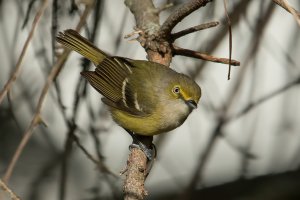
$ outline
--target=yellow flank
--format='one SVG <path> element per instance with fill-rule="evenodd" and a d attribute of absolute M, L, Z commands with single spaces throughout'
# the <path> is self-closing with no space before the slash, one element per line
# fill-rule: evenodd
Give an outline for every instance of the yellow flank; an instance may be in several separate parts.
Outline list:
<path fill-rule="evenodd" d="M 156 126 L 159 126 L 158 119 L 153 115 L 146 116 L 144 117 L 132 115 L 120 110 L 111 108 L 111 112 L 114 119 L 120 126 L 130 130 L 138 134 L 147 136 L 151 136 L 162 133 L 161 132 L 161 128 Z"/>

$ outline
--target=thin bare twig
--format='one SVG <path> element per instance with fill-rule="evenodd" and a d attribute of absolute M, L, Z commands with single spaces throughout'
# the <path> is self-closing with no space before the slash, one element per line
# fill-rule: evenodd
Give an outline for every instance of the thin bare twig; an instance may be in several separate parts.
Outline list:
<path fill-rule="evenodd" d="M 174 55 L 178 55 L 195 58 L 204 60 L 213 62 L 225 64 L 229 64 L 229 63 L 234 66 L 239 66 L 240 64 L 240 62 L 235 60 L 231 60 L 231 63 L 230 60 L 226 58 L 222 58 L 216 57 L 206 54 L 194 51 L 187 49 L 186 49 L 173 45 L 173 53 Z"/>
<path fill-rule="evenodd" d="M 300 13 L 297 11 L 291 6 L 289 4 L 287 0 L 281 0 L 283 7 L 287 9 L 285 10 L 288 10 L 294 17 L 299 26 L 300 26 Z"/>
<path fill-rule="evenodd" d="M 228 12 L 227 8 L 227 4 L 226 0 L 223 0 L 224 4 L 224 8 L 227 21 L 228 25 L 229 37 L 229 61 L 228 76 L 228 80 L 230 80 L 231 68 L 232 52 L 232 33 L 231 22 Z"/>
<path fill-rule="evenodd" d="M 159 36 L 164 39 L 168 40 L 170 37 L 171 32 L 175 26 L 187 16 L 196 10 L 201 7 L 203 7 L 208 3 L 212 1 L 213 0 L 192 0 L 187 2 L 181 6 L 172 13 L 171 14 L 162 25 L 159 32 Z"/>
<path fill-rule="evenodd" d="M 6 185 L 0 178 L 0 188 L 4 191 L 9 194 L 9 195 L 12 200 L 20 200 L 20 198 Z"/>
<path fill-rule="evenodd" d="M 76 145 L 79 147 L 89 160 L 90 160 L 102 171 L 109 174 L 113 175 L 114 177 L 118 177 L 118 175 L 117 174 L 113 172 L 108 168 L 100 161 L 94 158 L 80 142 L 79 138 L 74 134 L 72 136 L 73 141 L 75 141 Z"/>
<path fill-rule="evenodd" d="M 23 135 L 23 137 L 15 152 L 11 161 L 9 164 L 4 176 L 3 180 L 7 183 L 22 152 L 32 135 L 34 128 L 42 122 L 42 120 L 41 115 L 40 115 L 45 98 L 51 85 L 63 67 L 66 60 L 70 52 L 70 51 L 65 49 L 63 53 L 61 55 L 57 60 L 51 71 L 43 88 L 36 107 L 35 113 L 29 126 Z M 87 4 L 83 14 L 81 17 L 76 29 L 78 31 L 81 29 L 86 22 L 86 20 L 92 8 L 91 4 Z"/>
<path fill-rule="evenodd" d="M 202 24 L 192 27 L 186 29 L 172 34 L 171 35 L 172 40 L 175 41 L 175 40 L 188 34 L 196 32 L 202 30 L 210 28 L 215 27 L 220 24 L 219 23 L 218 21 L 212 21 L 214 22 L 210 22 Z"/>
<path fill-rule="evenodd" d="M 20 55 L 17 62 L 15 69 L 10 78 L 7 82 L 4 87 L 0 93 L 0 104 L 1 104 L 4 98 L 11 88 L 13 83 L 18 77 L 20 75 L 21 69 L 22 68 L 21 65 L 26 52 L 29 45 L 32 39 L 36 28 L 48 4 L 48 0 L 43 0 L 37 12 L 33 21 L 32 26 L 24 45 Z"/>
<path fill-rule="evenodd" d="M 23 28 L 21 29 L 24 29 L 28 22 L 30 15 L 32 9 L 34 4 L 36 1 L 37 0 L 31 0 L 28 5 L 27 11 L 25 16 L 24 21 L 21 27 Z"/>
<path fill-rule="evenodd" d="M 298 23 L 300 16 L 300 12 L 293 8 L 294 7 L 289 6 L 288 2 L 284 0 L 273 0 L 273 3 L 274 1 L 277 5 L 281 6 L 284 9 L 292 14 L 293 14 L 297 21 Z"/>

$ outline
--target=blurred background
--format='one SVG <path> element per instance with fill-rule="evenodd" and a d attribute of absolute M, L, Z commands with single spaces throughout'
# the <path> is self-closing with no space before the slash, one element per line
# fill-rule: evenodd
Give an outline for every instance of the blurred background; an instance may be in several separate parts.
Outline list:
<path fill-rule="evenodd" d="M 272 1 L 246 0 L 228 1 L 228 11 L 232 24 L 232 58 L 241 62 L 241 66 L 231 68 L 231 80 L 227 80 L 228 65 L 179 56 L 175 56 L 171 64 L 173 69 L 193 77 L 202 89 L 203 95 L 198 109 L 194 111 L 183 125 L 170 133 L 155 137 L 158 156 L 153 168 L 146 181 L 146 188 L 149 193 L 148 199 L 196 199 L 281 200 L 300 199 L 300 95 L 299 91 L 300 75 L 300 28 L 293 16 Z M 129 135 L 112 121 L 106 107 L 101 102 L 101 96 L 80 77 L 80 72 L 87 69 L 94 69 L 92 65 L 75 53 L 71 53 L 63 68 L 50 88 L 42 107 L 41 115 L 46 126 L 40 125 L 34 129 L 33 134 L 21 155 L 9 181 L 8 186 L 24 200 L 122 199 L 122 186 L 124 177 L 118 174 L 125 167 L 131 141 Z M 20 75 L 16 80 L 7 98 L 0 104 L 0 178 L 3 176 L 24 133 L 29 126 L 36 109 L 43 87 L 56 59 L 57 47 L 54 37 L 58 32 L 70 28 L 75 28 L 84 9 L 83 5 L 73 1 L 63 1 L 51 0 L 48 4 L 25 55 Z M 81 32 L 103 50 L 115 55 L 137 59 L 146 59 L 145 51 L 138 42 L 131 42 L 123 36 L 132 32 L 135 25 L 134 17 L 122 1 L 112 0 L 97 0 L 86 24 Z M 15 67 L 37 11 L 43 1 L 30 0 L 1 0 L 0 5 L 0 83 L 1 89 L 8 80 Z M 193 26 L 212 21 L 220 21 L 219 26 L 188 35 L 176 41 L 177 46 L 221 57 L 229 57 L 229 35 L 223 1 L 213 1 L 190 15 L 175 27 L 174 32 Z M 160 14 L 161 22 L 184 1 L 177 0 L 171 1 L 155 0 L 155 5 L 160 6 L 171 2 L 175 5 Z M 296 0 L 288 0 L 296 10 L 300 10 L 300 2 Z"/>

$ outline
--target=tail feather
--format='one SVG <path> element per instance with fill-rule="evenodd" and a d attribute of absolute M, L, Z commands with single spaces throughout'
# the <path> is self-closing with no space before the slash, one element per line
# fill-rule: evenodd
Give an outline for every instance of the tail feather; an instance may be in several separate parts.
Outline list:
<path fill-rule="evenodd" d="M 99 49 L 95 46 L 89 41 L 74 30 L 70 29 L 63 31 L 62 33 L 61 31 L 56 38 L 57 41 L 69 49 L 77 52 L 94 63 L 96 66 L 100 64 L 103 60 L 105 58 L 109 55 Z"/>

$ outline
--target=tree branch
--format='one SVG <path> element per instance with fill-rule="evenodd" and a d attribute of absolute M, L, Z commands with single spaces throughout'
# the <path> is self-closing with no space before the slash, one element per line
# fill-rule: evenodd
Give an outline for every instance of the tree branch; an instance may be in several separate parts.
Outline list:
<path fill-rule="evenodd" d="M 299 26 L 300 26 L 300 15 L 299 11 L 295 10 L 292 6 L 290 6 L 287 0 L 273 0 L 275 3 L 279 5 L 286 10 L 291 13 L 294 17 Z"/>
<path fill-rule="evenodd" d="M 190 57 L 204 60 L 213 62 L 225 64 L 229 64 L 230 63 L 229 59 L 225 58 L 222 58 L 216 57 L 206 54 L 194 51 L 187 49 L 186 49 L 173 45 L 173 51 L 174 55 L 177 55 Z M 236 66 L 240 66 L 240 62 L 232 59 L 231 61 L 231 65 Z"/>
<path fill-rule="evenodd" d="M 145 155 L 140 149 L 134 148 L 133 148 L 129 156 L 127 161 L 126 178 L 124 182 L 124 186 L 123 189 L 125 196 L 124 200 L 142 200 L 147 194 L 146 190 L 144 188 L 144 184 L 146 177 L 146 173 L 147 159 Z"/>
<path fill-rule="evenodd" d="M 192 27 L 186 29 L 178 32 L 176 33 L 171 34 L 172 41 L 174 41 L 179 38 L 191 33 L 192 33 L 202 30 L 214 27 L 220 24 L 219 23 L 218 21 L 212 21 L 214 22 L 210 22 L 202 24 Z"/>
<path fill-rule="evenodd" d="M 6 185 L 0 178 L 0 188 L 4 191 L 9 194 L 11 200 L 20 200 L 20 198 Z M 1 199 L 1 195 L 0 193 L 0 197 Z"/>
<path fill-rule="evenodd" d="M 191 13 L 199 8 L 204 6 L 213 0 L 191 0 L 184 4 L 174 11 L 160 27 L 158 13 L 151 0 L 139 1 L 141 0 L 125 0 L 125 3 L 135 17 L 136 22 L 139 35 L 137 39 L 141 45 L 146 50 L 149 60 L 168 66 L 170 65 L 171 60 L 174 55 L 182 55 L 190 57 L 199 58 L 215 62 L 225 63 L 229 64 L 229 60 L 224 58 L 219 58 L 180 48 L 173 45 L 174 40 L 185 35 L 209 27 L 217 26 L 217 22 L 193 27 L 187 29 L 179 32 L 172 35 L 171 32 L 176 25 L 183 19 Z M 144 183 L 146 175 L 145 171 L 147 166 L 147 158 L 141 150 L 137 149 L 133 149 L 129 155 L 128 159 L 126 175 L 124 186 L 125 199 L 143 199 L 146 194 L 144 187 Z M 232 60 L 231 65 L 239 65 L 239 61 Z M 152 143 L 152 138 L 149 137 L 146 141 Z"/>
<path fill-rule="evenodd" d="M 41 4 L 39 9 L 37 12 L 33 21 L 32 26 L 24 45 L 18 60 L 14 71 L 10 78 L 7 82 L 4 87 L 0 93 L 0 105 L 6 95 L 10 90 L 14 81 L 17 79 L 20 74 L 22 67 L 22 62 L 25 55 L 28 47 L 32 39 L 36 28 L 48 4 L 48 0 L 44 0 Z"/>
<path fill-rule="evenodd" d="M 213 0 L 191 0 L 181 6 L 170 15 L 162 25 L 159 32 L 159 36 L 162 38 L 167 40 L 171 38 L 170 37 L 171 32 L 175 26 L 187 16 L 196 10 L 201 7 L 203 7 L 208 3 L 212 1 Z"/>

